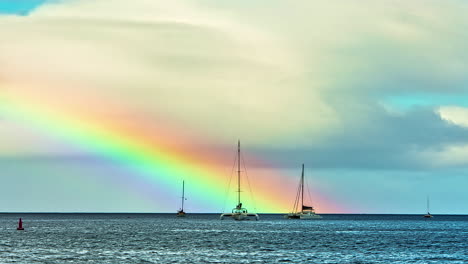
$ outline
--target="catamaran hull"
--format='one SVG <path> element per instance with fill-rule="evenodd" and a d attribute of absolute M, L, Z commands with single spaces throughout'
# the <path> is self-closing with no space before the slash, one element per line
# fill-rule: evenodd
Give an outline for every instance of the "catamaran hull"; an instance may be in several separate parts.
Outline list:
<path fill-rule="evenodd" d="M 319 219 L 323 218 L 319 215 L 301 215 L 300 218 L 302 220 L 311 220 Z"/>
<path fill-rule="evenodd" d="M 283 218 L 292 219 L 300 219 L 300 216 L 297 214 L 288 214 L 283 216 L 285 217 Z"/>
<path fill-rule="evenodd" d="M 256 214 L 245 214 L 239 213 L 241 214 L 231 213 L 225 213 L 227 214 L 223 214 L 220 216 L 220 220 L 224 220 L 226 218 L 231 218 L 237 221 L 253 220 L 257 221 L 259 220 L 259 216 Z"/>
<path fill-rule="evenodd" d="M 308 220 L 321 219 L 322 217 L 320 215 L 312 214 L 291 213 L 284 216 L 285 218 L 290 219 L 295 219 Z"/>

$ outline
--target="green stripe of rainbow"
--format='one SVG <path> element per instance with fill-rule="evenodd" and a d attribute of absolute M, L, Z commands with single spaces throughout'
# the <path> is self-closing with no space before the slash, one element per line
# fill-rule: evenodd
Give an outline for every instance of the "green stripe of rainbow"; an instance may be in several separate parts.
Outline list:
<path fill-rule="evenodd" d="M 101 120 L 92 116 L 87 116 L 80 112 L 61 109 L 57 112 L 41 103 L 37 103 L 22 96 L 20 101 L 9 98 L 3 102 L 5 113 L 14 118 L 38 127 L 59 138 L 73 143 L 122 166 L 130 170 L 141 179 L 154 186 L 155 192 L 159 189 L 165 189 L 178 194 L 180 190 L 180 180 L 185 179 L 190 182 L 190 189 L 195 192 L 197 197 L 201 197 L 200 202 L 206 203 L 208 208 L 219 208 L 222 201 L 226 195 L 226 187 L 222 186 L 226 181 L 228 169 L 221 169 L 215 164 L 197 161 L 192 154 L 180 152 L 164 143 L 167 138 L 157 139 L 145 134 L 144 130 L 136 131 L 112 122 L 111 120 Z M 270 212 L 289 212 L 291 205 L 290 195 L 284 196 L 281 191 L 281 180 L 286 180 L 278 175 L 272 175 L 272 183 L 276 180 L 277 184 L 266 186 L 260 186 L 256 185 L 255 194 L 256 207 L 263 213 Z M 322 204 L 320 208 L 335 210 L 336 206 L 331 204 L 327 205 Z"/>

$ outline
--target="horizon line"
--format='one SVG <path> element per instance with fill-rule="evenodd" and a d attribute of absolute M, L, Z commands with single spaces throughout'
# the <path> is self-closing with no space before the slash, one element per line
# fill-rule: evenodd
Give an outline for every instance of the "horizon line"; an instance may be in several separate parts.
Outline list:
<path fill-rule="evenodd" d="M 0 212 L 0 214 L 165 214 L 169 215 L 173 214 L 176 215 L 177 212 L 34 212 Z M 410 216 L 415 215 L 424 215 L 424 213 L 319 213 L 319 215 L 406 215 Z M 431 215 L 448 216 L 468 216 L 468 213 L 465 214 L 455 213 L 450 214 L 444 213 L 442 214 L 433 214 Z M 192 213 L 187 213 L 188 215 L 192 214 L 196 215 L 209 214 L 222 214 L 218 212 L 194 212 Z M 288 213 L 257 213 L 263 215 L 282 215 Z"/>

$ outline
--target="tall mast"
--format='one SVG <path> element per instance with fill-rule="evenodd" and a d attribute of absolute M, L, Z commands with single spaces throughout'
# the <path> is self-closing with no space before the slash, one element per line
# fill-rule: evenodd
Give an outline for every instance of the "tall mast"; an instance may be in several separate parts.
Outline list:
<path fill-rule="evenodd" d="M 240 171 L 241 173 L 240 166 L 240 140 L 238 140 L 238 158 L 237 156 L 238 164 L 238 172 L 237 170 L 238 174 L 238 205 L 240 205 Z"/>
<path fill-rule="evenodd" d="M 184 205 L 184 199 L 185 201 L 184 196 L 184 181 L 183 181 L 182 196 L 182 206 L 181 210 L 183 211 Z"/>
<path fill-rule="evenodd" d="M 304 164 L 302 164 L 301 182 L 301 212 L 303 212 L 304 205 L 303 201 L 304 191 Z"/>
<path fill-rule="evenodd" d="M 430 211 L 429 208 L 429 196 L 427 196 L 427 211 L 428 215 Z"/>

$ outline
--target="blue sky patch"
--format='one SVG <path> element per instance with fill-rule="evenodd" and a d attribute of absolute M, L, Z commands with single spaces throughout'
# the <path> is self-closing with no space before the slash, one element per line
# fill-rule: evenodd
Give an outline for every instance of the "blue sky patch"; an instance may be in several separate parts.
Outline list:
<path fill-rule="evenodd" d="M 463 94 L 452 94 L 430 93 L 423 93 L 419 94 L 415 93 L 416 94 L 408 94 L 396 96 L 390 96 L 385 99 L 384 102 L 390 105 L 399 109 L 404 110 L 417 106 L 433 106 L 454 105 L 459 106 L 468 107 L 468 95 L 463 97 Z"/>
<path fill-rule="evenodd" d="M 48 0 L 0 0 L 0 14 L 27 15 L 33 10 L 46 2 L 48 2 Z"/>

